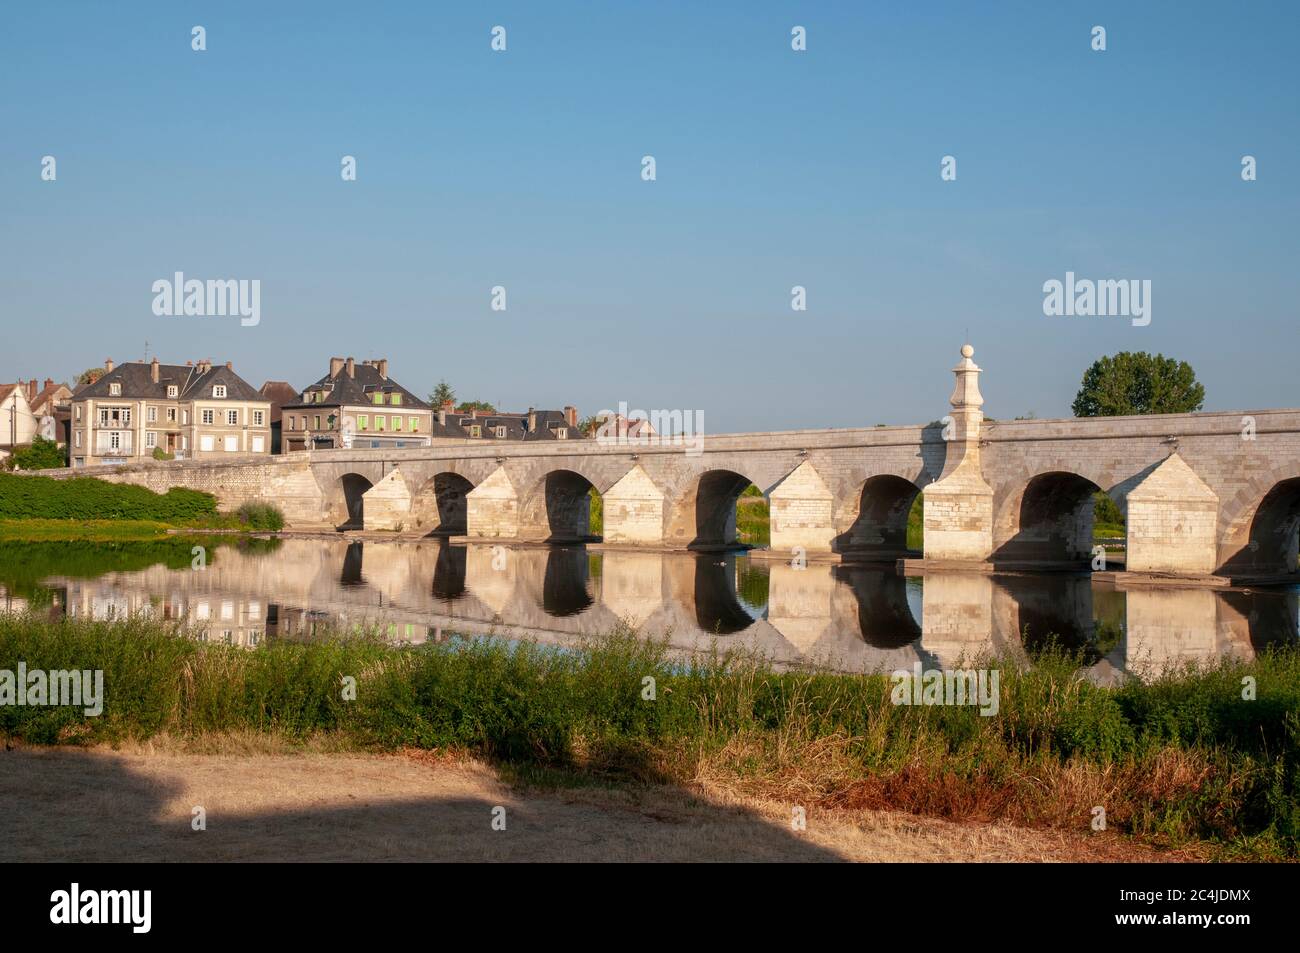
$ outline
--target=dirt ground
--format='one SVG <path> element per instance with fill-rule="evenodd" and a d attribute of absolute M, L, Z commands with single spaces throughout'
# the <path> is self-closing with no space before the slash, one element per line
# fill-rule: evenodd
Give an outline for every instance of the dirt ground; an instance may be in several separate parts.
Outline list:
<path fill-rule="evenodd" d="M 183 753 L 145 748 L 127 750 L 18 748 L 0 753 L 0 837 L 8 861 L 1056 861 L 1085 860 L 1165 861 L 1187 859 L 1137 846 L 1114 834 L 1061 833 L 996 825 L 958 824 L 883 811 L 807 812 L 805 831 L 792 829 L 793 805 L 735 799 L 704 791 L 661 787 L 583 788 L 541 791 L 512 789 L 486 764 L 417 755 Z M 195 807 L 204 809 L 206 830 L 192 830 Z M 505 830 L 492 829 L 496 807 L 504 808 Z"/>

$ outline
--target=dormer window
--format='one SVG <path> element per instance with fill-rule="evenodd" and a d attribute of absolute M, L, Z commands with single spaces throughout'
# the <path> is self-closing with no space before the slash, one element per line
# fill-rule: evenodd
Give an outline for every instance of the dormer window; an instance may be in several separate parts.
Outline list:
<path fill-rule="evenodd" d="M 482 436 L 482 429 L 480 425 L 470 425 L 470 434 L 471 438 L 478 438 Z"/>
<path fill-rule="evenodd" d="M 226 386 L 224 385 L 213 385 L 212 395 L 214 399 L 224 399 L 227 393 Z"/>
<path fill-rule="evenodd" d="M 556 433 L 557 439 L 567 439 L 567 428 L 560 427 L 556 429 Z"/>
<path fill-rule="evenodd" d="M 496 436 L 501 439 L 503 439 L 506 437 L 507 429 L 505 426 L 498 426 L 496 429 Z"/>
<path fill-rule="evenodd" d="M 177 385 L 168 385 L 166 392 L 168 398 L 176 398 L 178 395 L 178 389 Z"/>
<path fill-rule="evenodd" d="M 374 393 L 374 405 L 382 405 L 384 401 L 383 400 L 383 393 L 378 391 Z"/>
<path fill-rule="evenodd" d="M 110 396 L 121 396 L 121 383 L 109 383 L 109 392 Z"/>
<path fill-rule="evenodd" d="M 390 405 L 401 405 L 401 394 L 396 392 L 391 394 Z"/>

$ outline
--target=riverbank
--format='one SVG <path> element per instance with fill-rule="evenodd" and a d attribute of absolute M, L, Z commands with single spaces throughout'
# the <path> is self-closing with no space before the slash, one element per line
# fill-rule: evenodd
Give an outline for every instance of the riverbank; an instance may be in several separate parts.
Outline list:
<path fill-rule="evenodd" d="M 566 787 L 600 784 L 703 789 L 810 810 L 890 810 L 963 823 L 996 824 L 1087 835 L 1103 808 L 1107 827 L 1150 847 L 1188 849 L 1218 858 L 1295 859 L 1300 835 L 1300 653 L 1267 651 L 1251 662 L 1226 661 L 1109 689 L 1088 682 L 1068 657 L 1046 651 L 1028 665 L 1005 658 L 966 662 L 999 675 L 996 712 L 986 716 L 970 705 L 896 705 L 890 676 L 775 672 L 760 660 L 725 655 L 687 664 L 670 658 L 662 645 L 619 632 L 590 642 L 580 651 L 461 638 L 397 649 L 369 636 L 302 642 L 273 641 L 254 651 L 182 637 L 176 627 L 140 619 L 111 623 L 0 615 L 0 664 L 40 669 L 101 669 L 104 673 L 104 713 L 89 718 L 76 708 L 0 706 L 0 732 L 13 743 L 66 745 L 139 744 L 161 736 L 200 741 L 211 736 L 250 734 L 293 745 L 370 753 L 415 748 L 484 760 L 525 783 Z M 1243 679 L 1252 679 L 1254 697 L 1244 699 Z"/>
<path fill-rule="evenodd" d="M 1153 850 L 1118 834 L 1029 830 L 1003 823 L 957 823 L 896 812 L 809 807 L 804 830 L 793 830 L 789 803 L 739 796 L 712 785 L 592 784 L 560 787 L 509 780 L 488 763 L 416 750 L 385 754 L 286 749 L 257 737 L 209 738 L 205 744 L 160 742 L 112 748 L 18 748 L 0 752 L 0 833 L 10 862 L 116 862 L 237 861 L 242 862 L 617 861 L 893 861 L 968 862 L 1172 861 L 1197 859 L 1193 852 Z M 492 829 L 492 810 L 505 809 L 505 830 Z M 203 807 L 206 830 L 193 831 L 194 807 Z"/>

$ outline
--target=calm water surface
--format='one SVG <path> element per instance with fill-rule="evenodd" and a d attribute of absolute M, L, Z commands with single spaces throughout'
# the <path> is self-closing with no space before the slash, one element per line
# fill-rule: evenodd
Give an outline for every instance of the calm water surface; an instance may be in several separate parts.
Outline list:
<path fill-rule="evenodd" d="M 818 665 L 848 671 L 951 666 L 981 654 L 1030 652 L 1054 634 L 1071 648 L 1082 649 L 1093 676 L 1106 681 L 1182 660 L 1209 661 L 1222 656 L 1249 658 L 1270 643 L 1297 643 L 1300 586 L 1235 592 L 1183 589 L 1108 590 L 1092 584 L 1087 575 L 994 576 L 952 573 L 903 578 L 888 568 L 812 564 L 797 570 L 786 562 L 743 554 L 672 554 L 590 550 L 584 546 L 528 547 L 300 538 L 221 546 L 210 539 L 206 569 L 191 569 L 191 539 L 101 547 L 61 544 L 0 547 L 0 605 L 17 610 L 32 605 L 78 617 L 105 619 L 139 613 L 201 625 L 210 639 L 251 646 L 272 638 L 310 639 L 321 624 L 384 626 L 394 640 L 421 642 L 459 632 L 571 644 L 626 622 L 684 652 L 731 646 L 762 653 L 780 665 Z"/>

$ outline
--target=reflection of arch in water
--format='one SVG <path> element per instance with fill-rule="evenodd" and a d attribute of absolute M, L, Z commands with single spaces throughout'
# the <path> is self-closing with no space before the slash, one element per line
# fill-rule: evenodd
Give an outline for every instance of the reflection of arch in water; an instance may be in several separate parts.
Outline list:
<path fill-rule="evenodd" d="M 1246 621 L 1250 645 L 1257 653 L 1271 647 L 1296 646 L 1300 641 L 1300 590 L 1293 588 L 1263 588 L 1246 591 L 1236 590 L 1223 591 L 1220 596 L 1224 603 Z"/>
<path fill-rule="evenodd" d="M 548 550 L 543 585 L 542 608 L 551 616 L 562 617 L 579 614 L 592 606 L 594 601 L 589 589 L 590 560 L 585 546 L 560 546 Z"/>
<path fill-rule="evenodd" d="M 867 644 L 879 649 L 898 649 L 916 642 L 923 636 L 920 621 L 909 604 L 907 579 L 892 571 L 848 565 L 832 567 L 836 580 L 849 586 L 853 592 L 858 604 L 858 622 L 860 633 Z"/>
<path fill-rule="evenodd" d="M 343 586 L 358 586 L 364 584 L 363 577 L 363 542 L 354 542 L 347 545 L 344 555 L 340 577 L 340 581 Z"/>
<path fill-rule="evenodd" d="M 466 546 L 453 546 L 445 544 L 439 544 L 436 560 L 432 588 L 432 593 L 435 598 L 450 601 L 463 597 L 466 591 L 467 550 Z"/>
<path fill-rule="evenodd" d="M 364 524 L 364 511 L 363 496 L 372 486 L 371 481 L 362 475 L 355 473 L 348 473 L 341 477 L 339 483 L 339 491 L 342 499 L 343 507 L 341 511 L 336 510 L 336 518 L 340 518 L 338 529 L 362 529 Z"/>
<path fill-rule="evenodd" d="M 459 474 L 448 471 L 438 474 L 424 483 L 412 499 L 412 514 L 418 527 L 427 530 L 427 535 L 436 536 L 466 535 L 467 531 L 468 495 L 475 487 L 468 479 Z"/>
<path fill-rule="evenodd" d="M 711 634 L 728 635 L 740 632 L 753 625 L 757 618 L 742 603 L 737 594 L 737 567 L 735 554 L 723 553 L 708 553 L 695 556 L 695 575 L 694 598 L 697 626 Z M 761 587 L 758 579 L 750 579 L 746 586 L 751 601 L 758 601 Z M 752 575 L 764 573 L 766 566 L 749 566 L 747 572 Z"/>
<path fill-rule="evenodd" d="M 1008 495 L 995 518 L 993 559 L 1003 563 L 1053 564 L 1076 564 L 1089 559 L 1093 548 L 1093 528 L 1094 496 L 1100 489 L 1095 483 L 1077 474 L 1063 471 L 1053 471 L 1032 476 L 1018 492 Z"/>
<path fill-rule="evenodd" d="M 1052 646 L 1074 652 L 1083 652 L 1085 664 L 1092 665 L 1100 656 L 1095 652 L 1097 623 L 1094 618 L 1093 591 L 1089 575 L 1010 575 L 997 577 L 995 585 L 1010 598 L 1010 606 L 1014 620 L 1011 632 L 1005 633 L 1020 644 L 1032 656 Z"/>
<path fill-rule="evenodd" d="M 913 504 L 921 490 L 910 480 L 889 473 L 870 477 L 863 483 L 859 496 L 859 508 L 858 515 L 848 530 L 837 538 L 835 548 L 839 551 L 859 559 L 887 561 L 908 556 L 920 556 L 919 551 L 908 549 L 907 540 L 908 518 Z"/>
<path fill-rule="evenodd" d="M 697 549 L 712 549 L 739 546 L 736 529 L 736 507 L 741 494 L 752 482 L 749 478 L 730 470 L 710 470 L 702 474 L 697 482 L 694 501 L 695 521 L 695 536 L 690 546 Z"/>

